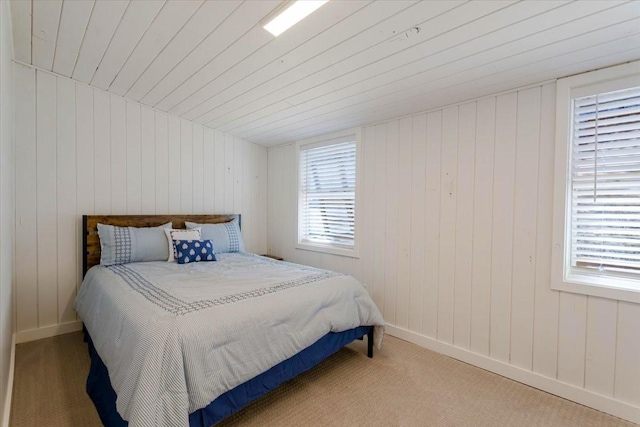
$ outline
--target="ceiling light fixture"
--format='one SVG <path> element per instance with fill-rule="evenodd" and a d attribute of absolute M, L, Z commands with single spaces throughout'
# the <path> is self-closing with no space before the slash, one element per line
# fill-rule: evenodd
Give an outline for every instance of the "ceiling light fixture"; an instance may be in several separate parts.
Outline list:
<path fill-rule="evenodd" d="M 328 2 L 328 0 L 297 0 L 292 4 L 281 12 L 263 27 L 265 29 L 275 36 L 278 36 L 297 23 L 316 10 L 324 4 Z"/>

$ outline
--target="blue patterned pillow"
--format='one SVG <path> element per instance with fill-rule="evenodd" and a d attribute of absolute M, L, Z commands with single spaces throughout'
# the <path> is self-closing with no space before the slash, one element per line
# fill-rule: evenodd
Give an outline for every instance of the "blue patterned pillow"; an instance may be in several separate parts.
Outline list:
<path fill-rule="evenodd" d="M 184 264 L 193 262 L 208 261 L 216 261 L 216 259 L 213 247 L 213 242 L 210 240 L 174 240 L 174 244 L 177 262 L 180 264 Z"/>

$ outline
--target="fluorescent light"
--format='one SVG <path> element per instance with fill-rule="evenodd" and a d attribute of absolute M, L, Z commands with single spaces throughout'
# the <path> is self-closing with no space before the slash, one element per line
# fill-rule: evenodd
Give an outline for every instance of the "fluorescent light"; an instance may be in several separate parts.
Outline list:
<path fill-rule="evenodd" d="M 277 16 L 264 26 L 264 28 L 275 36 L 278 36 L 316 10 L 329 0 L 297 0 L 290 6 L 283 11 Z"/>

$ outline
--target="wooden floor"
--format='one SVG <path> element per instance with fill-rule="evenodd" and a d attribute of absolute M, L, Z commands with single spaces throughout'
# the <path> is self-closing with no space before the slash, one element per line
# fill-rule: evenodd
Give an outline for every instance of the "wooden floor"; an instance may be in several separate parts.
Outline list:
<path fill-rule="evenodd" d="M 629 426 L 633 424 L 521 384 L 387 335 L 383 349 L 371 359 L 366 358 L 366 341 L 352 344 L 310 371 L 285 384 L 221 424 L 226 427 L 237 426 L 505 426 L 585 427 Z M 101 425 L 95 410 L 84 390 L 84 385 L 89 366 L 89 357 L 80 332 L 17 345 L 11 421 L 10 426 L 88 427 Z"/>

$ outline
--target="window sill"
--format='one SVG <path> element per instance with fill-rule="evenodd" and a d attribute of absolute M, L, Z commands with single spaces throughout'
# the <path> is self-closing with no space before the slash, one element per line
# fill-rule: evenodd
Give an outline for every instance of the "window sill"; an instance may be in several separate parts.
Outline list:
<path fill-rule="evenodd" d="M 605 276 L 574 273 L 569 275 L 565 280 L 555 281 L 552 284 L 551 289 L 579 294 L 635 303 L 640 303 L 640 289 L 636 289 L 637 281 L 628 280 Z M 631 286 L 633 282 L 636 286 Z"/>
<path fill-rule="evenodd" d="M 296 249 L 305 250 L 323 253 L 334 255 L 347 257 L 354 258 L 359 258 L 359 255 L 356 249 L 350 249 L 340 248 L 335 246 L 318 244 L 308 243 L 296 243 Z"/>

